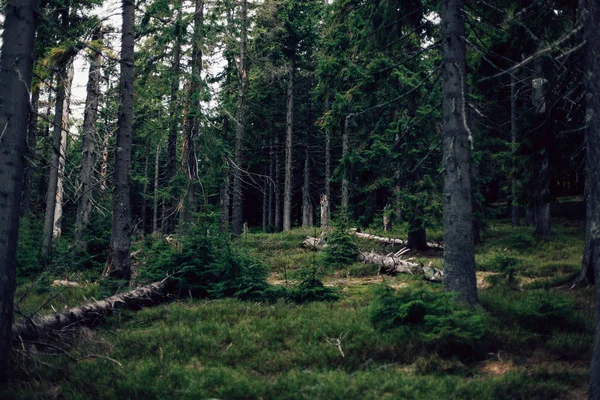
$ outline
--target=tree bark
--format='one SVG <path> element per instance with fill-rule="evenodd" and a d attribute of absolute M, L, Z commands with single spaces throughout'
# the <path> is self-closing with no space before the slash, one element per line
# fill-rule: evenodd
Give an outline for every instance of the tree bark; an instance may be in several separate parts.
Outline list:
<path fill-rule="evenodd" d="M 517 203 L 518 192 L 517 187 L 515 158 L 516 156 L 516 139 L 518 131 L 517 122 L 517 113 L 516 104 L 517 100 L 516 87 L 517 83 L 516 80 L 515 71 L 511 76 L 511 97 L 510 101 L 511 107 L 511 156 L 512 160 L 511 187 L 511 221 L 513 227 L 520 225 L 519 212 L 519 207 Z"/>
<path fill-rule="evenodd" d="M 331 172 L 331 134 L 330 130 L 327 126 L 325 129 L 325 184 L 324 195 L 325 201 L 321 200 L 321 206 L 325 208 L 321 212 L 321 227 L 324 228 L 328 226 L 331 219 Z M 325 108 L 329 112 L 329 99 L 327 96 Z"/>
<path fill-rule="evenodd" d="M 2 131 L 0 138 L 0 318 L 0 382 L 7 380 L 10 374 L 10 354 L 17 258 L 17 246 L 19 226 L 20 204 L 23 183 L 24 161 L 29 112 L 29 90 L 33 73 L 33 54 L 37 0 L 8 0 L 4 8 L 4 18 L 2 41 L 2 49 L 0 57 L 0 124 Z"/>
<path fill-rule="evenodd" d="M 114 180 L 112 228 L 108 258 L 105 271 L 105 275 L 111 278 L 129 281 L 131 274 L 130 252 L 131 242 L 131 212 L 129 174 L 131 162 L 131 153 L 133 126 L 134 54 L 135 20 L 135 4 L 130 0 L 122 0 L 122 33 L 120 87 L 120 99 L 117 126 L 117 147 L 115 153 L 115 165 Z"/>
<path fill-rule="evenodd" d="M 550 128 L 547 120 L 547 104 L 548 80 L 545 76 L 545 64 L 548 62 L 546 57 L 541 56 L 534 61 L 535 77 L 532 81 L 532 94 L 535 117 L 535 125 L 533 135 L 534 158 L 533 179 L 533 183 L 535 190 L 533 197 L 533 210 L 536 229 L 535 234 L 541 236 L 550 236 L 550 188 L 549 157 L 547 148 L 550 135 Z"/>
<path fill-rule="evenodd" d="M 58 187 L 62 141 L 62 133 L 66 128 L 64 125 L 63 111 L 66 99 L 68 70 L 71 60 L 64 60 L 57 75 L 57 85 L 55 103 L 55 111 L 53 123 L 52 155 L 50 165 L 50 170 L 46 195 L 46 207 L 42 239 L 42 255 L 43 259 L 48 260 L 52 252 L 53 235 Z"/>
<path fill-rule="evenodd" d="M 193 219 L 193 214 L 196 210 L 196 197 L 197 183 L 199 179 L 198 172 L 196 145 L 196 138 L 198 137 L 200 126 L 200 96 L 201 92 L 202 48 L 203 8 L 204 5 L 203 0 L 195 0 L 194 29 L 192 48 L 192 62 L 191 80 L 189 94 L 189 109 L 185 126 L 185 131 L 183 143 L 183 154 L 182 163 L 187 173 L 189 183 L 182 214 L 182 221 L 185 226 L 189 225 Z"/>
<path fill-rule="evenodd" d="M 229 231 L 229 219 L 230 197 L 229 187 L 230 185 L 230 180 L 228 171 L 226 170 L 224 180 L 221 184 L 220 191 L 220 207 L 221 211 L 220 216 L 220 222 L 221 232 L 225 233 Z"/>
<path fill-rule="evenodd" d="M 275 222 L 275 210 L 274 203 L 275 199 L 274 194 L 274 180 L 275 162 L 273 146 L 273 138 L 271 135 L 269 142 L 269 181 L 268 188 L 269 192 L 268 207 L 268 223 L 269 231 L 274 226 Z"/>
<path fill-rule="evenodd" d="M 583 23 L 585 44 L 584 51 L 585 56 L 584 67 L 584 83 L 586 91 L 586 158 L 587 212 L 586 219 L 589 226 L 586 233 L 586 244 L 584 260 L 588 265 L 583 266 L 594 270 L 596 281 L 600 275 L 600 99 L 598 95 L 600 91 L 600 4 L 594 0 L 580 0 L 580 17 Z M 596 315 L 594 349 L 591 362 L 589 396 L 591 400 L 600 400 L 600 285 L 596 284 L 594 288 Z"/>
<path fill-rule="evenodd" d="M 286 118 L 285 170 L 284 193 L 283 216 L 283 230 L 286 231 L 291 230 L 292 187 L 292 157 L 294 113 L 294 91 L 295 69 L 295 57 L 291 56 L 289 61 L 288 74 L 287 99 Z"/>
<path fill-rule="evenodd" d="M 66 86 L 64 103 L 62 111 L 62 125 L 60 147 L 60 152 L 58 168 L 58 174 L 56 195 L 53 230 L 53 239 L 60 237 L 62 233 L 62 220 L 63 210 L 64 188 L 64 177 L 66 165 L 66 160 L 69 137 L 70 100 L 71 94 L 71 88 L 74 75 L 74 67 L 71 59 L 68 70 L 66 81 Z"/>
<path fill-rule="evenodd" d="M 145 150 L 144 175 L 144 182 L 142 192 L 142 196 L 143 200 L 142 204 L 141 223 L 141 230 L 142 234 L 146 234 L 146 224 L 147 202 L 147 198 L 148 184 L 149 178 L 148 174 L 150 158 L 149 145 L 150 144 L 146 143 Z"/>
<path fill-rule="evenodd" d="M 465 62 L 466 54 L 463 0 L 442 0 L 441 6 L 442 32 L 443 36 L 442 55 L 443 64 L 442 69 L 443 123 L 443 155 L 445 172 L 444 189 L 444 290 L 458 293 L 458 301 L 474 306 L 478 302 L 477 294 L 474 253 L 470 172 L 469 143 L 472 139 L 467 125 L 465 104 L 466 78 Z"/>
<path fill-rule="evenodd" d="M 156 146 L 155 158 L 154 181 L 153 209 L 153 234 L 158 234 L 158 207 L 159 207 L 158 203 L 159 181 L 159 162 L 160 146 L 158 143 Z"/>
<path fill-rule="evenodd" d="M 282 230 L 282 227 L 281 186 L 280 155 L 280 148 L 279 146 L 280 142 L 279 135 L 278 131 L 275 135 L 275 210 L 274 212 L 275 228 L 278 232 Z"/>
<path fill-rule="evenodd" d="M 313 209 L 310 194 L 310 180 L 309 145 L 307 142 L 305 146 L 304 172 L 303 173 L 304 177 L 303 181 L 302 194 L 302 227 L 307 227 L 312 226 L 312 219 Z"/>
<path fill-rule="evenodd" d="M 38 118 L 39 109 L 40 87 L 41 83 L 39 82 L 32 86 L 31 102 L 32 112 L 29 117 L 26 154 L 25 160 L 24 183 L 21 210 L 21 216 L 26 216 L 31 208 L 32 200 L 32 188 L 34 180 L 34 172 L 36 161 L 37 152 Z"/>
<path fill-rule="evenodd" d="M 82 164 L 80 174 L 80 195 L 78 205 L 75 227 L 75 243 L 80 247 L 85 245 L 83 238 L 83 232 L 89 222 L 92 209 L 93 187 L 92 179 L 96 160 L 95 141 L 96 131 L 97 113 L 99 104 L 102 54 L 98 51 L 94 51 L 94 53 L 90 59 L 90 63 L 82 133 L 83 137 L 82 150 Z M 92 40 L 103 40 L 103 34 L 100 29 L 94 36 Z"/>
<path fill-rule="evenodd" d="M 349 121 L 352 116 L 351 114 L 346 116 L 342 136 L 342 163 L 344 163 L 343 171 L 342 175 L 341 200 L 341 207 L 344 213 L 348 211 L 349 199 L 349 189 L 348 172 L 345 166 L 347 162 L 346 158 L 348 151 L 349 146 L 348 142 L 349 138 Z"/>
<path fill-rule="evenodd" d="M 244 161 L 243 156 L 244 132 L 246 99 L 246 95 L 248 83 L 247 70 L 246 50 L 247 40 L 247 1 L 243 0 L 241 4 L 241 27 L 240 50 L 239 73 L 239 88 L 236 119 L 236 126 L 235 165 L 233 172 L 233 191 L 232 214 L 232 235 L 235 237 L 241 234 L 243 215 L 243 195 L 241 170 Z"/>

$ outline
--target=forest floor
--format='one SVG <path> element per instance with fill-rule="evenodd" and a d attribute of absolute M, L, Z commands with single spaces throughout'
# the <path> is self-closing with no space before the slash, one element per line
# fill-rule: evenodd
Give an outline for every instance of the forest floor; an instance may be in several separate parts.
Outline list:
<path fill-rule="evenodd" d="M 425 283 L 420 275 L 384 276 L 374 266 L 357 263 L 338 269 L 319 269 L 323 282 L 339 291 L 340 299 L 334 302 L 316 302 L 300 305 L 288 302 L 264 303 L 231 299 L 177 301 L 138 311 L 121 311 L 107 318 L 101 327 L 81 329 L 76 337 L 60 339 L 44 349 L 16 348 L 16 377 L 10 385 L 0 388 L 1 399 L 63 398 L 78 399 L 401 399 L 585 399 L 593 336 L 593 293 L 590 288 L 570 290 L 563 286 L 576 276 L 580 268 L 584 237 L 584 224 L 563 220 L 554 222 L 551 239 L 537 239 L 529 227 L 512 228 L 506 221 L 491 221 L 483 235 L 483 244 L 477 247 L 478 288 L 481 305 L 478 310 L 486 325 L 486 356 L 476 360 L 446 358 L 424 347 L 416 336 L 405 330 L 378 331 L 370 322 L 370 306 L 375 296 L 373 289 L 385 281 L 398 291 L 417 284 L 440 289 L 439 283 Z M 236 245 L 271 266 L 269 281 L 275 285 L 295 285 L 308 270 L 318 268 L 318 254 L 298 247 L 306 235 L 319 235 L 316 229 L 295 229 L 291 232 L 275 234 L 251 233 L 241 238 Z M 46 312 L 73 305 L 98 295 L 98 284 L 86 283 L 83 287 L 33 290 L 20 302 L 21 312 Z M 549 296 L 567 301 L 544 315 L 537 326 L 528 321 L 527 307 Z M 408 255 L 441 268 L 441 251 Z M 398 249 L 359 239 L 359 248 L 387 253 Z M 387 236 L 405 237 L 405 227 L 399 226 Z M 575 314 L 583 324 L 570 324 L 567 319 Z M 430 232 L 429 239 L 441 239 L 440 232 Z M 25 293 L 24 285 L 18 289 L 17 299 Z"/>

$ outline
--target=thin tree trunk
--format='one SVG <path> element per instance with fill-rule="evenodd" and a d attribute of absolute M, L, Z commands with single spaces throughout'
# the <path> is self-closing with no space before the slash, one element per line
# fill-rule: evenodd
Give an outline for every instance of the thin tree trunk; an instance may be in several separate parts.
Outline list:
<path fill-rule="evenodd" d="M 149 164 L 149 146 L 147 142 L 145 149 L 144 177 L 144 181 L 142 193 L 143 203 L 142 201 L 141 226 L 141 231 L 144 236 L 146 229 L 146 223 L 147 201 L 148 182 L 149 178 L 148 176 Z"/>
<path fill-rule="evenodd" d="M 325 180 L 324 199 L 322 196 L 321 203 L 322 210 L 321 213 L 321 227 L 324 228 L 328 226 L 331 218 L 331 170 L 331 133 L 329 127 L 325 127 Z M 329 102 L 329 97 L 327 97 L 325 107 L 328 112 L 330 107 Z"/>
<path fill-rule="evenodd" d="M 37 84 L 33 85 L 31 99 L 32 112 L 30 115 L 28 129 L 26 155 L 25 160 L 24 183 L 22 199 L 21 214 L 23 216 L 27 215 L 31 208 L 32 189 L 34 178 L 34 171 L 36 162 L 37 144 L 38 118 L 39 109 L 40 87 L 41 83 L 38 82 Z"/>
<path fill-rule="evenodd" d="M 282 227 L 281 186 L 280 156 L 280 152 L 279 143 L 280 145 L 279 133 L 276 133 L 275 136 L 275 227 L 276 231 L 281 231 Z"/>
<path fill-rule="evenodd" d="M 226 171 L 224 180 L 221 184 L 220 191 L 220 207 L 221 211 L 220 218 L 220 222 L 221 232 L 225 233 L 229 231 L 229 219 L 230 197 L 230 177 L 228 171 Z"/>
<path fill-rule="evenodd" d="M 286 118 L 285 169 L 284 193 L 283 216 L 283 231 L 291 230 L 292 187 L 292 159 L 293 133 L 294 111 L 294 91 L 295 69 L 295 57 L 291 56 L 289 61 L 288 74 L 287 99 Z"/>
<path fill-rule="evenodd" d="M 594 0 L 580 0 L 580 16 L 584 27 L 585 53 L 584 74 L 584 81 L 586 92 L 586 157 L 587 213 L 586 217 L 589 228 L 586 233 L 586 245 L 584 257 L 585 267 L 594 270 L 597 282 L 600 275 L 600 99 L 598 95 L 600 91 L 600 4 Z M 590 400 L 600 400 L 600 284 L 595 284 L 595 299 L 596 315 L 594 348 L 591 362 L 589 396 Z"/>
<path fill-rule="evenodd" d="M 159 175 L 159 162 L 160 146 L 158 143 L 156 146 L 155 158 L 154 181 L 153 209 L 153 234 L 158 234 L 158 209 Z"/>
<path fill-rule="evenodd" d="M 192 48 L 192 62 L 191 81 L 189 95 L 189 111 L 187 117 L 183 147 L 184 149 L 182 163 L 187 170 L 187 174 L 189 183 L 182 214 L 182 221 L 186 227 L 193 221 L 193 214 L 196 210 L 196 192 L 199 181 L 196 148 L 196 139 L 199 133 L 200 123 L 200 97 L 201 93 L 202 47 L 203 6 L 204 6 L 203 0 L 195 0 L 194 29 Z"/>
<path fill-rule="evenodd" d="M 109 254 L 105 271 L 105 275 L 115 279 L 129 280 L 131 276 L 130 249 L 131 245 L 131 212 L 129 174 L 131 162 L 131 155 L 133 123 L 133 108 L 134 58 L 135 14 L 135 4 L 129 0 L 122 0 L 122 6 L 123 10 L 120 85 L 120 98 L 118 118 L 117 145 L 115 153 L 115 170 L 114 174 L 115 184 L 113 195 L 113 205 L 112 228 L 110 243 Z"/>
<path fill-rule="evenodd" d="M 102 54 L 96 51 L 90 60 L 90 64 L 82 132 L 83 137 L 82 150 L 82 163 L 79 181 L 81 194 L 79 198 L 77 214 L 75 226 L 75 241 L 78 246 L 84 246 L 83 232 L 89 222 L 92 209 L 93 187 L 92 177 L 96 160 L 95 142 L 97 115 L 100 94 L 101 60 Z M 101 30 L 92 38 L 95 40 L 103 40 L 103 35 Z"/>
<path fill-rule="evenodd" d="M 518 192 L 517 187 L 515 158 L 516 156 L 516 139 L 518 131 L 517 122 L 517 113 L 516 104 L 517 100 L 516 87 L 517 83 L 516 80 L 515 71 L 511 76 L 511 155 L 512 159 L 511 194 L 511 218 L 512 226 L 520 226 L 519 211 L 519 207 L 517 202 Z"/>
<path fill-rule="evenodd" d="M 341 207 L 344 212 L 348 212 L 349 198 L 349 187 L 348 172 L 346 167 L 344 166 L 342 174 L 341 201 Z M 351 114 L 346 116 L 342 136 L 342 161 L 346 166 L 346 161 L 345 157 L 347 156 L 349 146 L 348 142 L 349 138 L 348 134 L 349 128 L 349 121 L 352 116 Z"/>
<path fill-rule="evenodd" d="M 244 134 L 246 95 L 248 83 L 247 70 L 246 50 L 247 40 L 247 1 L 243 0 L 241 4 L 241 19 L 239 77 L 239 87 L 236 120 L 235 164 L 233 174 L 233 191 L 232 214 L 232 235 L 235 237 L 241 234 L 243 215 L 243 195 L 241 170 L 244 161 L 243 154 Z"/>
<path fill-rule="evenodd" d="M 37 0 L 8 0 L 4 8 L 4 18 L 2 41 L 2 50 L 0 56 L 0 92 L 3 96 L 0 100 L 0 124 L 3 128 L 0 137 L 0 147 L 2 154 L 0 158 L 0 382 L 6 381 L 10 374 L 10 363 L 11 337 L 16 279 L 17 253 L 20 208 L 23 180 L 23 162 L 26 149 L 26 141 L 29 111 L 29 90 L 33 73 L 33 54 Z"/>
<path fill-rule="evenodd" d="M 264 232 L 267 232 L 268 224 L 268 193 L 269 183 L 267 178 L 264 179 L 263 189 L 262 210 L 262 228 Z M 265 175 L 266 177 L 266 173 L 265 171 Z"/>
<path fill-rule="evenodd" d="M 443 37 L 442 55 L 443 63 L 442 73 L 443 117 L 444 124 L 443 139 L 443 154 L 445 172 L 444 189 L 444 290 L 458 293 L 458 300 L 474 306 L 477 302 L 472 217 L 469 146 L 470 132 L 467 125 L 465 105 L 466 77 L 465 64 L 466 54 L 463 0 L 443 0 L 441 6 L 441 22 Z"/>
<path fill-rule="evenodd" d="M 52 155 L 50 165 L 50 170 L 46 195 L 46 208 L 42 238 L 42 256 L 46 261 L 50 256 L 52 252 L 53 233 L 54 227 L 59 175 L 61 152 L 62 135 L 64 128 L 63 110 L 65 103 L 67 88 L 67 77 L 70 60 L 65 60 L 63 65 L 59 69 L 59 73 L 57 76 L 57 87 L 55 103 L 55 112 L 53 122 L 53 126 Z"/>
<path fill-rule="evenodd" d="M 305 148 L 304 171 L 304 179 L 302 190 L 302 227 L 312 226 L 312 221 L 311 221 L 313 212 L 311 200 L 310 195 L 310 180 L 309 145 L 310 144 L 306 143 Z"/>
<path fill-rule="evenodd" d="M 268 188 L 269 192 L 268 207 L 268 226 L 271 230 L 275 222 L 275 216 L 274 209 L 275 211 L 274 203 L 275 199 L 274 194 L 274 174 L 275 168 L 274 163 L 275 159 L 274 157 L 273 142 L 273 138 L 271 135 L 269 142 L 269 181 Z"/>
<path fill-rule="evenodd" d="M 177 155 L 176 151 L 179 128 L 179 109 L 178 96 L 180 80 L 181 42 L 181 33 L 183 26 L 181 14 L 180 4 L 178 4 L 173 46 L 172 73 L 170 92 L 169 115 L 169 131 L 167 149 L 167 161 L 165 175 L 165 179 L 168 185 L 174 177 L 177 163 Z M 167 201 L 162 204 L 164 209 L 161 229 L 163 233 L 167 233 L 171 231 L 173 226 L 174 210 L 174 206 L 171 201 Z"/>

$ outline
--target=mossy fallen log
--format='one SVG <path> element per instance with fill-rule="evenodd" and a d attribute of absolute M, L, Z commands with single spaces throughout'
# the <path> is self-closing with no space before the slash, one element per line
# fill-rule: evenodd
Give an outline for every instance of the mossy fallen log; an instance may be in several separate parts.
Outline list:
<path fill-rule="evenodd" d="M 355 235 L 360 238 L 364 239 L 377 241 L 386 244 L 398 245 L 406 247 L 408 246 L 408 241 L 403 239 L 397 238 L 384 237 L 366 233 L 360 232 L 356 227 L 350 230 L 351 234 Z M 443 250 L 443 244 L 436 242 L 427 242 L 428 248 L 436 250 Z"/>
<path fill-rule="evenodd" d="M 42 333 L 60 332 L 78 325 L 91 325 L 103 318 L 103 315 L 111 312 L 119 308 L 134 309 L 138 309 L 146 306 L 158 304 L 166 300 L 167 294 L 167 279 L 140 287 L 130 291 L 114 295 L 101 300 L 92 302 L 38 318 L 27 318 L 13 324 L 12 334 L 14 340 L 25 339 L 33 339 L 39 337 Z"/>

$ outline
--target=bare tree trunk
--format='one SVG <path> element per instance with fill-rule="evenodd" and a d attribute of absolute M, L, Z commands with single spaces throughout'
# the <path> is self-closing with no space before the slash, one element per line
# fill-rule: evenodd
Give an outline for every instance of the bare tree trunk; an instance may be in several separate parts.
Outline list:
<path fill-rule="evenodd" d="M 275 138 L 275 227 L 276 231 L 281 231 L 282 227 L 281 187 L 280 155 L 280 150 L 279 146 L 280 142 L 278 133 L 276 133 Z"/>
<path fill-rule="evenodd" d="M 274 206 L 274 175 L 275 167 L 274 163 L 275 161 L 273 149 L 273 139 L 271 135 L 269 143 L 269 181 L 268 188 L 269 192 L 268 207 L 268 226 L 270 230 L 274 225 L 275 221 Z"/>
<path fill-rule="evenodd" d="M 304 169 L 304 175 L 302 191 L 302 227 L 307 227 L 312 226 L 312 219 L 313 209 L 310 194 L 310 180 L 309 145 L 307 142 L 305 146 Z"/>
<path fill-rule="evenodd" d="M 584 268 L 593 269 L 597 281 L 600 274 L 600 99 L 598 95 L 600 91 L 600 4 L 594 0 L 580 0 L 580 17 L 584 26 L 585 53 L 584 72 L 584 81 L 586 92 L 586 157 L 587 213 L 586 218 L 589 228 L 586 233 L 586 244 L 584 258 Z M 600 285 L 595 283 L 595 301 L 596 315 L 594 347 L 591 364 L 590 375 L 589 400 L 600 400 Z"/>
<path fill-rule="evenodd" d="M 387 203 L 383 211 L 383 228 L 384 232 L 390 231 L 392 228 L 392 223 L 390 215 L 391 206 Z"/>
<path fill-rule="evenodd" d="M 512 226 L 520 226 L 519 213 L 519 207 L 517 203 L 518 191 L 517 191 L 516 168 L 514 159 L 516 156 L 516 139 L 518 131 L 517 122 L 517 113 L 516 104 L 517 100 L 516 87 L 517 83 L 516 80 L 515 71 L 511 76 L 511 157 L 513 158 L 512 162 L 511 191 L 512 196 L 511 199 L 511 218 Z"/>
<path fill-rule="evenodd" d="M 169 184 L 174 177 L 177 164 L 177 140 L 179 129 L 179 109 L 178 96 L 180 81 L 181 41 L 181 33 L 183 29 L 183 25 L 181 13 L 181 4 L 177 4 L 177 12 L 173 46 L 173 57 L 171 66 L 173 74 L 171 80 L 169 110 L 169 131 L 167 149 L 167 159 L 165 175 L 165 181 Z M 161 226 L 162 233 L 167 233 L 171 231 L 173 227 L 174 214 L 175 216 L 173 200 L 163 201 L 163 216 Z"/>
<path fill-rule="evenodd" d="M 105 275 L 115 279 L 129 280 L 131 276 L 130 254 L 131 240 L 130 234 L 132 229 L 130 196 L 129 175 L 131 160 L 131 153 L 133 126 L 134 45 L 135 29 L 135 4 L 129 0 L 122 0 L 122 7 L 123 11 L 120 85 L 120 98 L 118 118 L 117 145 L 115 153 L 115 170 L 114 174 L 115 184 L 113 195 L 113 205 L 112 228 L 108 258 L 105 271 Z"/>
<path fill-rule="evenodd" d="M 470 171 L 469 143 L 472 139 L 467 123 L 466 100 L 466 74 L 465 67 L 466 53 L 463 0 L 443 0 L 441 4 L 441 22 L 443 37 L 442 55 L 443 63 L 442 71 L 443 119 L 444 123 L 443 140 L 443 157 L 445 161 L 444 202 L 444 290 L 452 292 L 458 292 L 458 300 L 474 306 L 477 302 L 473 234 Z"/>
<path fill-rule="evenodd" d="M 288 74 L 287 99 L 286 118 L 285 170 L 284 193 L 283 216 L 283 231 L 291 230 L 292 187 L 292 159 L 293 133 L 294 111 L 294 91 L 295 69 L 295 57 L 291 56 L 289 61 Z"/>
<path fill-rule="evenodd" d="M 342 182 L 341 193 L 342 191 L 341 200 L 341 207 L 343 211 L 348 211 L 349 199 L 349 189 L 348 172 L 346 167 L 343 168 Z M 346 116 L 342 136 L 342 162 L 346 164 L 345 158 L 347 155 L 349 146 L 348 142 L 349 138 L 349 120 L 354 115 L 350 114 Z"/>
<path fill-rule="evenodd" d="M 159 181 L 159 162 L 160 146 L 158 143 L 156 146 L 155 159 L 154 182 L 153 208 L 153 234 L 158 234 L 158 195 L 159 189 L 158 191 Z"/>
<path fill-rule="evenodd" d="M 145 147 L 145 153 L 144 176 L 144 182 L 143 186 L 142 195 L 143 200 L 141 218 L 142 218 L 141 225 L 141 231 L 144 235 L 146 231 L 146 222 L 147 202 L 148 180 L 149 179 L 148 175 L 149 165 L 149 147 L 148 142 Z"/>
<path fill-rule="evenodd" d="M 268 224 L 268 193 L 269 183 L 267 178 L 264 179 L 263 189 L 262 210 L 262 228 L 264 232 L 267 232 Z M 266 177 L 266 173 L 265 171 L 265 175 Z"/>
<path fill-rule="evenodd" d="M 183 147 L 184 149 L 182 163 L 187 170 L 187 174 L 189 182 L 181 218 L 185 226 L 189 225 L 192 221 L 194 213 L 196 209 L 196 197 L 197 183 L 199 179 L 197 162 L 196 145 L 195 141 L 198 136 L 200 127 L 200 96 L 201 92 L 202 50 L 203 0 L 195 0 L 194 29 L 192 48 L 192 66 L 191 81 L 189 93 L 189 110 L 185 127 L 185 131 Z"/>
<path fill-rule="evenodd" d="M 229 231 L 229 218 L 230 196 L 229 189 L 230 183 L 230 179 L 228 171 L 225 174 L 224 180 L 221 184 L 220 191 L 220 207 L 221 211 L 220 218 L 220 224 L 221 230 L 224 234 Z"/>
<path fill-rule="evenodd" d="M 75 241 L 78 246 L 85 246 L 83 239 L 83 232 L 89 222 L 92 209 L 93 187 L 92 177 L 96 160 L 95 143 L 97 114 L 100 94 L 101 60 L 102 54 L 96 51 L 90 59 L 90 64 L 82 132 L 83 137 L 82 150 L 82 164 L 80 174 L 80 193 L 75 228 Z M 103 36 L 102 31 L 100 31 L 94 35 L 94 40 L 102 40 Z"/>
<path fill-rule="evenodd" d="M 22 199 L 21 214 L 23 216 L 27 215 L 31 207 L 32 188 L 34 179 L 34 174 L 37 144 L 38 118 L 39 109 L 40 87 L 41 83 L 37 82 L 32 88 L 31 102 L 32 112 L 30 115 L 28 129 L 26 155 L 25 160 L 24 183 Z"/>
<path fill-rule="evenodd" d="M 64 125 L 63 111 L 67 95 L 68 85 L 67 81 L 68 77 L 68 70 L 71 60 L 65 60 L 63 65 L 59 68 L 59 72 L 57 76 L 57 89 L 55 103 L 55 111 L 53 123 L 52 158 L 51 159 L 47 193 L 46 194 L 46 209 L 44 221 L 42 251 L 42 257 L 47 260 L 50 256 L 52 252 L 53 235 L 55 219 L 56 203 L 58 190 L 59 174 L 61 159 L 62 136 L 63 132 L 66 128 Z"/>
<path fill-rule="evenodd" d="M 19 226 L 20 205 L 23 181 L 23 161 L 25 152 L 29 110 L 29 90 L 33 73 L 33 54 L 37 0 L 8 0 L 4 8 L 4 18 L 0 64 L 0 124 L 3 128 L 0 138 L 0 148 L 2 152 L 0 159 L 0 382 L 6 381 L 10 374 L 10 355 L 17 259 L 17 246 Z"/>
<path fill-rule="evenodd" d="M 239 76 L 239 88 L 236 121 L 237 125 L 236 130 L 235 161 L 236 165 L 233 171 L 233 190 L 232 213 L 232 236 L 238 236 L 241 234 L 243 214 L 243 195 L 241 169 L 243 165 L 243 152 L 246 97 L 248 83 L 247 70 L 246 50 L 247 40 L 247 1 L 243 0 L 241 4 L 241 26 Z"/>
<path fill-rule="evenodd" d="M 533 208 L 536 230 L 536 235 L 545 236 L 550 236 L 550 193 L 549 186 L 550 182 L 549 163 L 549 158 L 547 148 L 547 142 L 549 138 L 549 126 L 546 120 L 547 108 L 546 99 L 548 88 L 548 81 L 544 75 L 544 63 L 549 61 L 544 56 L 537 58 L 534 62 L 536 77 L 532 81 L 533 92 L 532 94 L 535 111 L 535 119 L 537 122 L 536 132 L 533 132 L 534 161 L 533 182 L 535 186 L 535 192 L 533 198 Z"/>
<path fill-rule="evenodd" d="M 321 227 L 325 228 L 325 227 L 329 226 L 329 222 L 331 219 L 331 181 L 331 134 L 330 130 L 327 126 L 325 129 L 325 182 L 324 199 L 322 196 L 321 203 L 322 210 L 321 213 Z M 326 111 L 329 111 L 330 106 L 329 103 L 329 96 L 326 99 L 326 106 L 325 104 Z"/>

